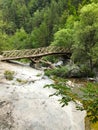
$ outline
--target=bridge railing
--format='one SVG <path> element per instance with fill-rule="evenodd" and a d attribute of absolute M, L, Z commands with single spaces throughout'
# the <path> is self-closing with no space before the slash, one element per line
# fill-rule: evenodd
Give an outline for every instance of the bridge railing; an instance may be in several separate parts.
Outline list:
<path fill-rule="evenodd" d="M 64 47 L 50 46 L 49 46 L 47 47 L 38 48 L 34 49 L 30 49 L 18 50 L 4 51 L 2 53 L 2 60 L 6 60 L 9 59 L 7 60 L 14 59 L 26 58 L 33 57 L 37 57 L 53 54 L 59 54 L 70 53 L 70 49 Z"/>

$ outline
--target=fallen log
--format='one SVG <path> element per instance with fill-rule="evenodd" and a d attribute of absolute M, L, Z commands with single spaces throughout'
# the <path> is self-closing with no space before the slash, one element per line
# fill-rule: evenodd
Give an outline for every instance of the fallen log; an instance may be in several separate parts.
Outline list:
<path fill-rule="evenodd" d="M 40 62 L 44 63 L 48 65 L 50 65 L 48 66 L 52 69 L 56 68 L 54 64 L 53 64 L 49 61 L 44 60 L 40 60 Z"/>

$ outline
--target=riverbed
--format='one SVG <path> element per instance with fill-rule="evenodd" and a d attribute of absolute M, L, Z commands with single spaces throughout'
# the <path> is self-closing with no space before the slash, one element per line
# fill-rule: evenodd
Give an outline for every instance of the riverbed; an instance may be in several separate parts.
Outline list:
<path fill-rule="evenodd" d="M 42 88 L 47 84 L 51 84 L 54 82 L 53 81 L 44 75 L 44 71 L 38 70 L 31 68 L 27 65 L 6 63 L 1 62 L 0 65 L 0 130 L 85 130 L 84 118 L 86 113 L 83 110 L 82 112 L 75 109 L 75 107 L 74 103 L 70 102 L 69 105 L 62 108 L 58 101 L 59 97 L 54 96 L 50 97 L 48 96 L 51 94 L 55 92 L 55 90 L 47 88 Z M 4 73 L 6 71 L 14 71 L 14 76 L 13 80 L 10 81 L 5 78 Z"/>

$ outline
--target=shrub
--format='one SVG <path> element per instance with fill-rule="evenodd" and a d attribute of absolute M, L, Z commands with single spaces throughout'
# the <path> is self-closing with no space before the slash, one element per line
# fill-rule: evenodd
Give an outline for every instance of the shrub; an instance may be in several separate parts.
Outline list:
<path fill-rule="evenodd" d="M 91 69 L 85 65 L 84 65 L 80 67 L 81 75 L 81 77 L 94 77 L 95 76 L 95 72 L 93 71 L 91 71 Z"/>
<path fill-rule="evenodd" d="M 87 83 L 84 85 L 80 87 L 78 87 L 78 92 L 75 91 L 75 88 L 70 87 L 66 85 L 66 81 L 65 79 L 56 77 L 54 81 L 54 84 L 47 85 L 44 87 L 48 87 L 52 88 L 51 87 L 55 89 L 56 91 L 52 94 L 49 96 L 54 96 L 52 95 L 59 96 L 60 94 L 61 98 L 59 100 L 62 105 L 63 108 L 66 104 L 67 106 L 69 102 L 72 101 L 76 104 L 77 111 L 78 110 L 82 110 L 80 111 L 86 110 L 87 114 L 87 116 L 92 123 L 93 123 L 97 122 L 98 124 L 98 83 Z"/>
<path fill-rule="evenodd" d="M 68 75 L 68 70 L 66 66 L 65 67 L 63 66 L 60 68 L 56 68 L 52 70 L 46 70 L 45 73 L 47 76 L 55 75 L 56 76 L 63 77 L 67 77 Z"/>

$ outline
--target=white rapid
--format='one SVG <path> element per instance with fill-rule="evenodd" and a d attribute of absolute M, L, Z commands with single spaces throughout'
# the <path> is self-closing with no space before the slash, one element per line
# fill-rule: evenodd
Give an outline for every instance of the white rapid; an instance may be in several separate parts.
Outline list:
<path fill-rule="evenodd" d="M 0 79 L 0 126 L 0 130 L 85 130 L 84 123 L 85 112 L 77 111 L 75 108 L 74 104 L 70 101 L 69 105 L 62 108 L 58 101 L 59 98 L 55 96 L 51 97 L 48 96 L 53 93 L 56 90 L 45 88 L 43 88 L 44 85 L 53 83 L 53 81 L 48 78 L 44 76 L 44 72 L 39 70 L 36 70 L 26 66 L 14 65 L 9 64 L 5 63 L 0 63 L 0 74 L 1 72 Z M 13 81 L 9 81 L 5 80 L 3 74 L 5 70 L 10 70 L 15 71 L 15 75 Z M 21 79 L 21 81 L 23 81 L 27 80 L 27 83 L 22 82 L 18 82 L 17 79 Z"/>

